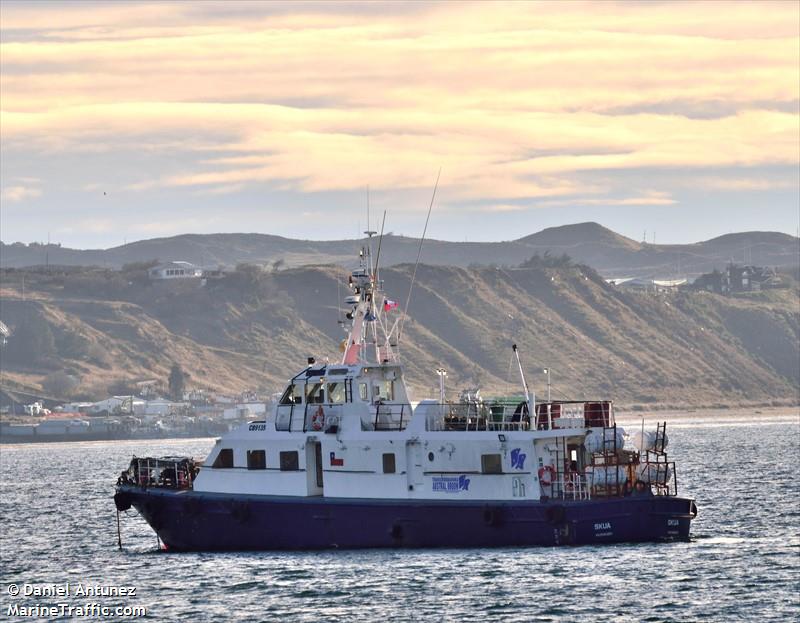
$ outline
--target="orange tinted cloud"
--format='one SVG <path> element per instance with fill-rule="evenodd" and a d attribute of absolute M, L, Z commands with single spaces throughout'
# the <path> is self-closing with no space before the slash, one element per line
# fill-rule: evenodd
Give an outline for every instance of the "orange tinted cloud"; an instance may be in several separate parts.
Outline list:
<path fill-rule="evenodd" d="M 166 186 L 226 194 L 265 181 L 304 192 L 362 188 L 366 180 L 377 189 L 427 187 L 438 166 L 445 166 L 449 200 L 486 200 L 505 207 L 504 200 L 595 194 L 599 203 L 634 201 L 660 205 L 673 200 L 658 194 L 631 197 L 611 183 L 601 186 L 577 181 L 575 172 L 646 168 L 756 167 L 797 164 L 800 43 L 798 3 L 552 3 L 380 4 L 358 4 L 156 3 L 91 5 L 91 11 L 70 6 L 3 5 L 0 87 L 3 94 L 0 112 L 5 151 L 25 146 L 47 151 L 113 150 L 121 143 L 197 152 L 180 173 L 145 172 L 131 190 Z"/>

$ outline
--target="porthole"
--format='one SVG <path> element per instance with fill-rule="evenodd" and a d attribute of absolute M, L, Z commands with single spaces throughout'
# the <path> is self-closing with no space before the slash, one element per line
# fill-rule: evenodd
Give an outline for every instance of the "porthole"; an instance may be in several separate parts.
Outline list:
<path fill-rule="evenodd" d="M 434 460 L 434 456 L 433 452 L 429 452 L 428 455 L 428 460 L 432 462 Z"/>

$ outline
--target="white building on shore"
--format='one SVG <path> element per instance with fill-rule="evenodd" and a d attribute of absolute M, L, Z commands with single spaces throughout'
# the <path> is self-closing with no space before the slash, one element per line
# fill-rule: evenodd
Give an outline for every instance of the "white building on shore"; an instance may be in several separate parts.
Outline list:
<path fill-rule="evenodd" d="M 154 267 L 149 270 L 149 275 L 151 280 L 186 279 L 200 279 L 203 275 L 202 269 L 186 261 L 172 261 Z"/>

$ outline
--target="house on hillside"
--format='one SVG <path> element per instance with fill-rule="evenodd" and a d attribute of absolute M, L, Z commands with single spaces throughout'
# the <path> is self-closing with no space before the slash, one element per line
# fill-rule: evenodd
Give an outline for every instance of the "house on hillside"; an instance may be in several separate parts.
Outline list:
<path fill-rule="evenodd" d="M 729 292 L 729 287 L 726 273 L 715 269 L 710 273 L 702 274 L 693 281 L 692 288 L 696 290 L 703 290 L 720 294 Z"/>
<path fill-rule="evenodd" d="M 199 279 L 203 277 L 203 270 L 200 268 L 186 261 L 173 261 L 153 267 L 149 271 L 150 280 L 190 279 Z"/>
<path fill-rule="evenodd" d="M 723 272 L 715 269 L 713 272 L 704 274 L 697 278 L 693 283 L 693 289 L 704 290 L 721 294 L 754 291 L 772 288 L 781 288 L 785 286 L 775 270 L 769 267 L 749 266 L 741 266 L 730 263 Z"/>

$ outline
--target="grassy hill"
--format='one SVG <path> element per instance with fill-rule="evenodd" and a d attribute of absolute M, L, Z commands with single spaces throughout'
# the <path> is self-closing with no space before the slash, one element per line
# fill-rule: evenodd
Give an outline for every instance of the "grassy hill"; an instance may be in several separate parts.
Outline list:
<path fill-rule="evenodd" d="M 624 404 L 707 405 L 797 403 L 800 374 L 800 312 L 797 288 L 726 297 L 705 293 L 666 295 L 627 293 L 607 285 L 597 273 L 585 267 L 469 268 L 420 265 L 400 351 L 417 398 L 436 394 L 436 366 L 449 370 L 448 387 L 454 391 L 469 385 L 481 385 L 485 393 L 519 389 L 517 374 L 510 362 L 512 342 L 519 345 L 531 386 L 541 395 L 545 390 L 544 366 L 552 368 L 553 397 L 611 397 Z M 124 270 L 3 271 L 0 317 L 14 331 L 0 362 L 4 379 L 32 386 L 61 371 L 77 380 L 72 395 L 101 395 L 116 380 L 166 379 L 172 362 L 179 362 L 191 375 L 189 385 L 234 392 L 250 387 L 278 392 L 287 378 L 303 367 L 307 355 L 335 360 L 343 333 L 337 322 L 337 300 L 345 295 L 345 270 L 324 265 L 269 272 L 248 265 L 205 285 L 150 283 L 142 266 Z M 406 297 L 412 267 L 401 265 L 381 271 L 388 293 L 402 303 Z M 18 343 L 26 334 L 33 344 Z"/>
<path fill-rule="evenodd" d="M 748 232 L 728 235 L 708 241 L 682 245 L 657 245 L 635 242 L 595 223 L 580 223 L 547 229 L 516 240 L 504 242 L 455 242 L 427 240 L 423 250 L 423 261 L 435 265 L 466 267 L 473 265 L 518 265 L 535 254 L 568 255 L 578 262 L 589 265 L 606 277 L 633 276 L 667 278 L 697 275 L 725 265 L 732 259 L 753 264 L 796 268 L 800 259 L 800 241 L 790 235 L 772 232 Z M 80 250 L 51 245 L 0 244 L 0 266 L 7 268 L 41 265 L 94 266 L 118 268 L 131 262 L 183 260 L 207 267 L 222 265 L 232 267 L 242 262 L 268 264 L 278 261 L 287 267 L 315 264 L 335 264 L 351 268 L 362 240 L 322 241 L 295 240 L 263 234 L 186 234 L 172 237 L 140 241 L 105 250 Z M 383 240 L 381 258 L 384 266 L 415 262 L 420 240 L 411 237 L 388 235 Z"/>

